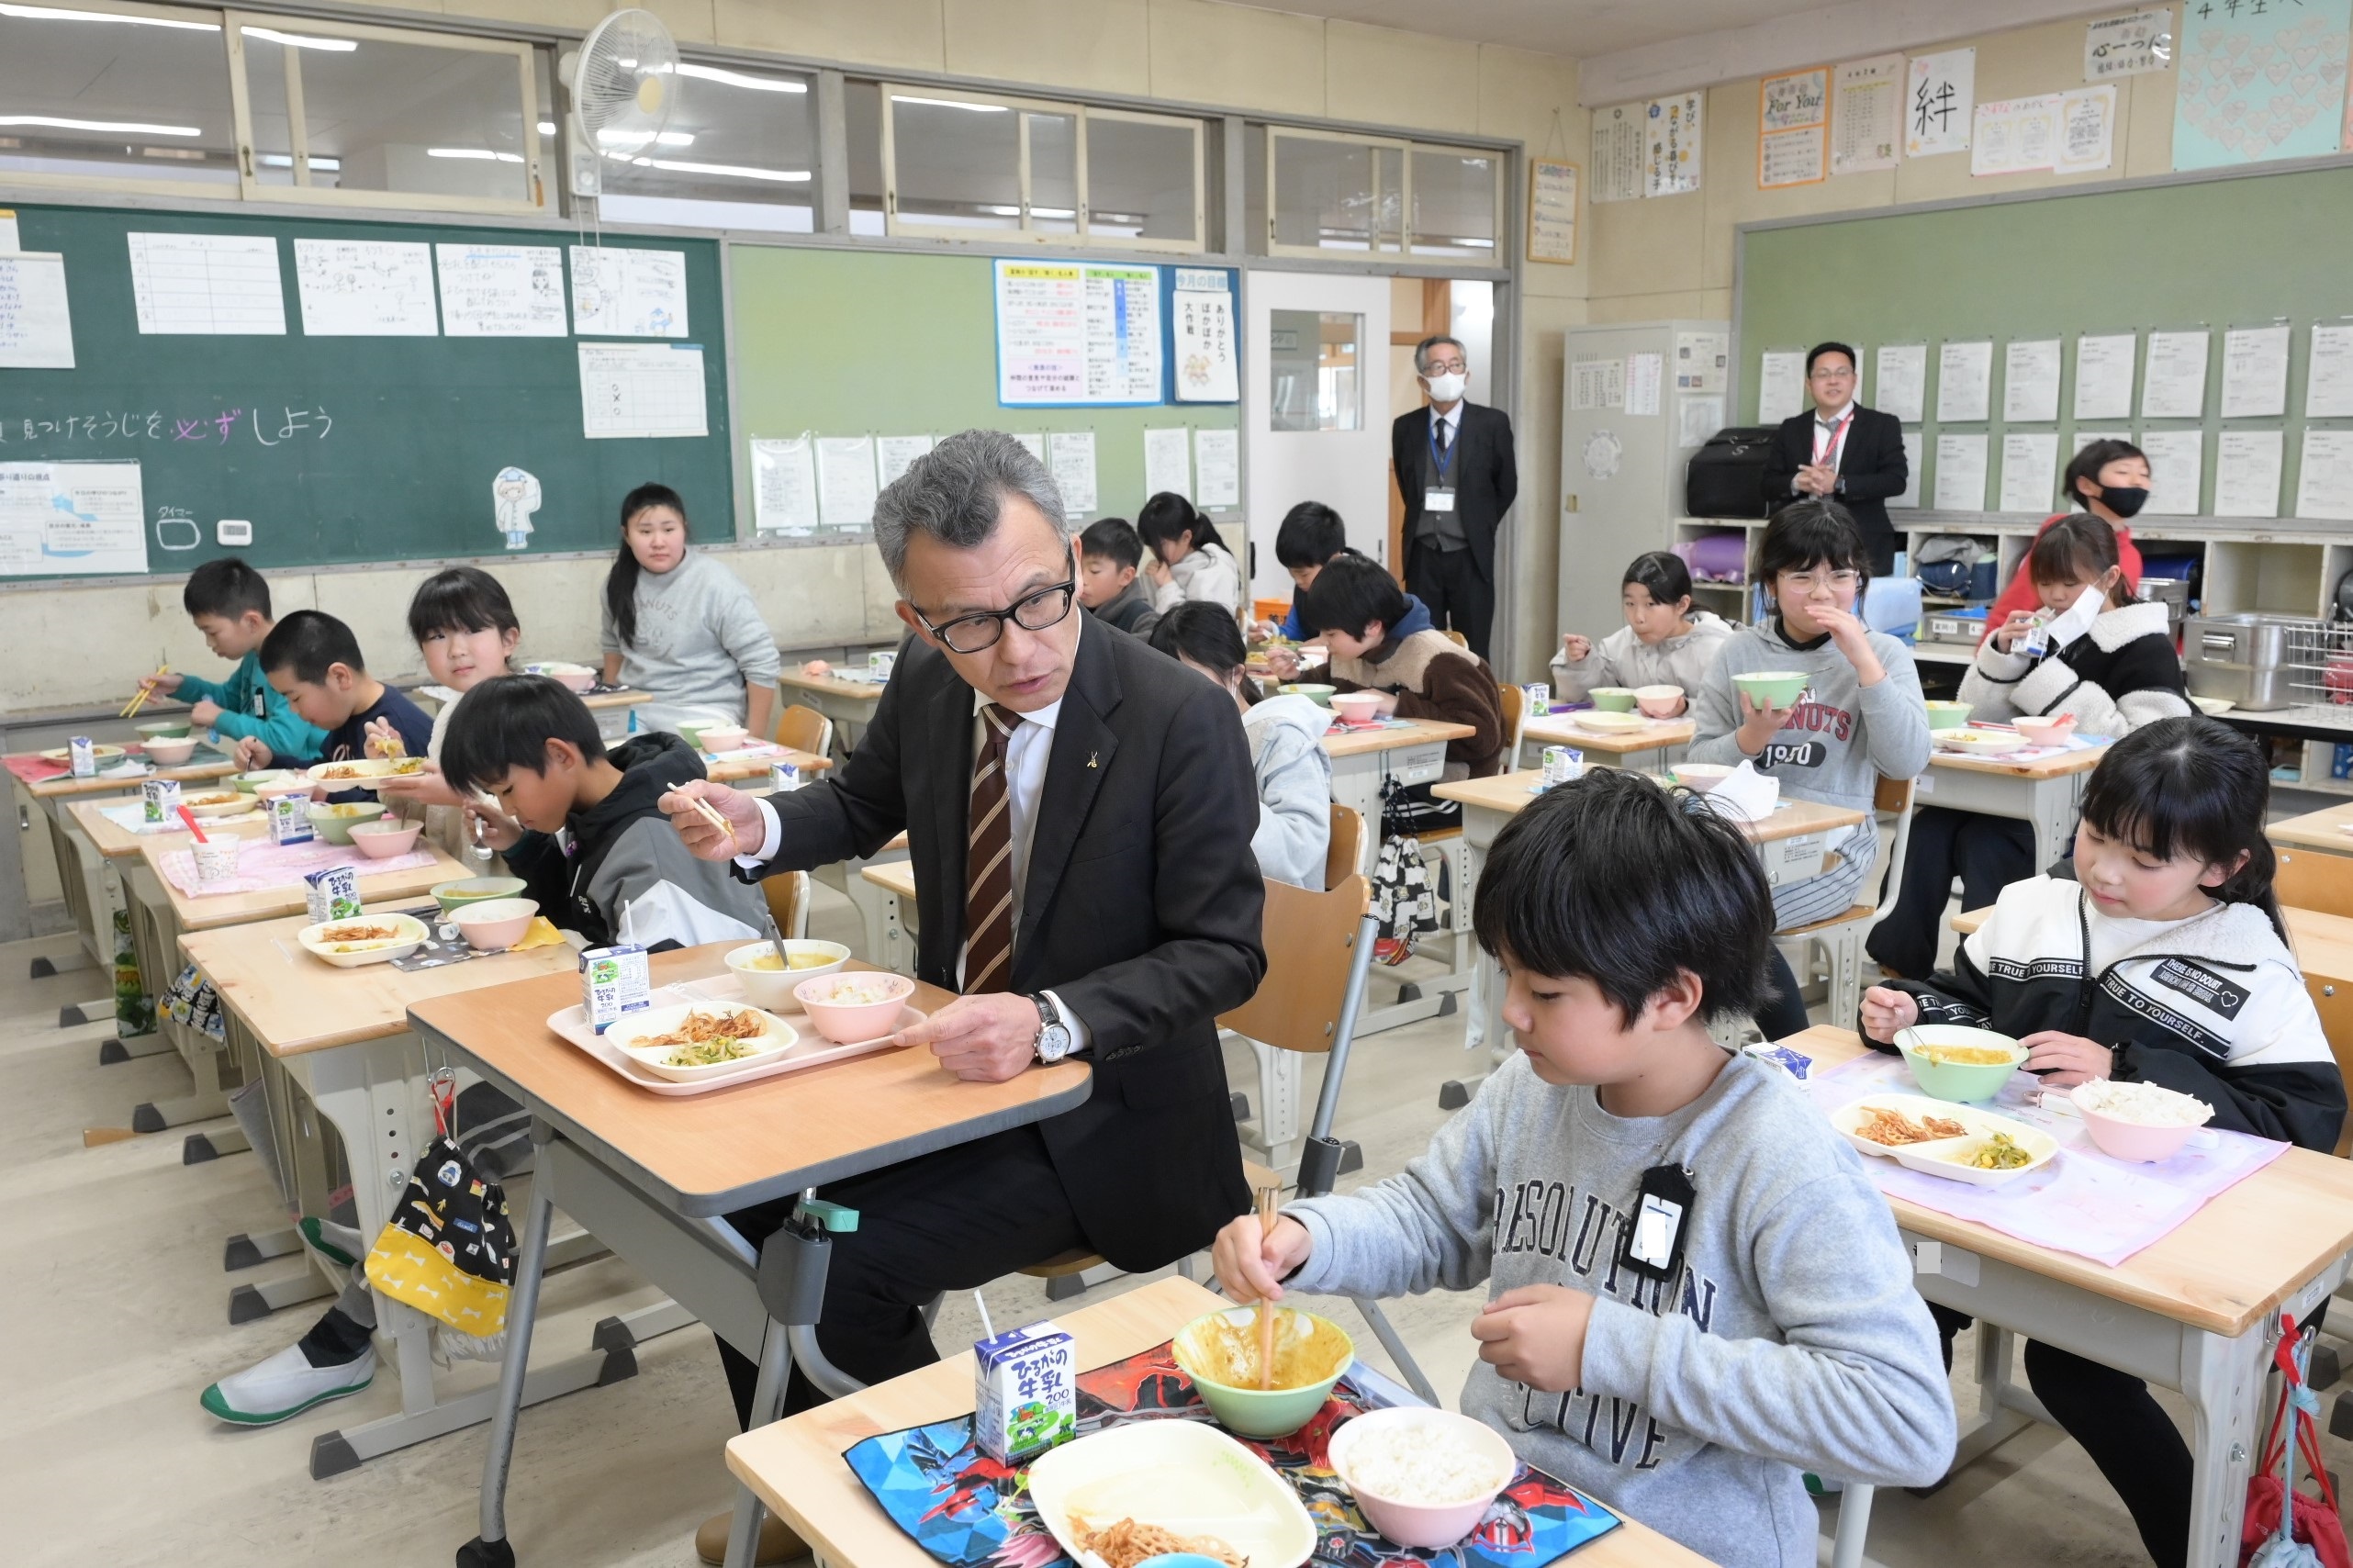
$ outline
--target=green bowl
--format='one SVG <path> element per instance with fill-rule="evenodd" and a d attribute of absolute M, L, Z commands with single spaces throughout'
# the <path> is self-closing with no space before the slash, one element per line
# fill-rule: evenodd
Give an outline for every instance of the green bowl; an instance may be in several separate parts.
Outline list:
<path fill-rule="evenodd" d="M 1635 691 L 1631 689 L 1611 687 L 1591 688 L 1587 693 L 1596 708 L 1601 711 L 1631 712 L 1636 710 L 1638 701 Z"/>
<path fill-rule="evenodd" d="M 158 721 L 136 725 L 137 732 L 145 739 L 176 739 L 188 737 L 192 730 L 191 722 L 185 719 Z"/>
<path fill-rule="evenodd" d="M 1244 1306 L 1208 1315 L 1178 1332 L 1171 1343 L 1172 1358 L 1192 1382 L 1217 1422 L 1238 1436 L 1264 1439 L 1295 1433 L 1316 1416 L 1355 1356 L 1352 1338 L 1328 1319 L 1319 1319 L 1345 1346 L 1329 1377 L 1295 1388 L 1270 1391 L 1233 1386 L 1201 1375 L 1190 1363 L 1188 1338 L 1201 1327 L 1218 1317 L 1247 1327 L 1254 1321 L 1255 1307 Z M 1279 1316 L 1313 1318 L 1317 1316 L 1287 1307 L 1278 1307 Z"/>
<path fill-rule="evenodd" d="M 2015 1039 L 1993 1031 L 1956 1025 L 1922 1025 L 1899 1032 L 1895 1040 L 1916 1082 L 1924 1092 L 1938 1099 L 1962 1103 L 1990 1101 L 2008 1082 L 2028 1053 Z M 1967 1064 L 1939 1061 L 1920 1054 L 1918 1047 L 1924 1046 L 1963 1047 L 2000 1049 L 2010 1054 L 2005 1061 L 1996 1064 Z"/>
<path fill-rule="evenodd" d="M 373 821 L 383 816 L 387 807 L 381 801 L 342 803 L 312 803 L 308 809 L 310 823 L 319 837 L 333 845 L 352 847 L 351 829 L 362 823 Z"/>
<path fill-rule="evenodd" d="M 706 729 L 715 727 L 724 727 L 723 721 L 683 721 L 674 726 L 674 732 L 688 743 L 689 747 L 699 752 L 702 750 L 700 734 Z"/>
<path fill-rule="evenodd" d="M 1950 700 L 1929 700 L 1925 705 L 1930 728 L 1933 731 L 1943 731 L 1963 727 L 1968 722 L 1971 711 L 1970 704 Z"/>
<path fill-rule="evenodd" d="M 1304 683 L 1282 684 L 1278 689 L 1279 694 L 1305 696 L 1318 706 L 1329 708 L 1329 701 L 1337 688 L 1328 684 Z"/>
<path fill-rule="evenodd" d="M 1737 689 L 1749 697 L 1753 704 L 1785 711 L 1794 706 L 1810 683 L 1810 674 L 1802 671 L 1762 671 L 1735 674 L 1731 678 Z"/>
<path fill-rule="evenodd" d="M 522 879 L 509 877 L 483 877 L 459 879 L 436 885 L 429 890 L 444 916 L 466 905 L 499 899 L 521 896 L 528 886 Z"/>
<path fill-rule="evenodd" d="M 241 793 L 254 794 L 264 784 L 292 776 L 290 770 L 271 768 L 238 773 L 231 776 L 229 781 Z"/>

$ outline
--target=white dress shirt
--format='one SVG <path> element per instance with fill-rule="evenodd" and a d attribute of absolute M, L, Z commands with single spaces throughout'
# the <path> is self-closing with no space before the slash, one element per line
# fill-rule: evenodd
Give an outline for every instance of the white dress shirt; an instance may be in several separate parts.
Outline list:
<path fill-rule="evenodd" d="M 1460 426 L 1465 404 L 1464 400 L 1459 398 L 1451 409 L 1441 413 L 1433 403 L 1429 409 L 1433 425 L 1445 425 L 1444 446 L 1450 454 L 1460 438 Z"/>
<path fill-rule="evenodd" d="M 1825 413 L 1817 407 L 1814 418 L 1814 447 L 1824 455 L 1817 461 L 1826 461 L 1834 472 L 1842 467 L 1844 444 L 1852 431 L 1851 420 L 1858 404 L 1851 398 L 1841 409 Z M 1844 429 L 1840 428 L 1840 420 L 1847 421 Z"/>
<path fill-rule="evenodd" d="M 1020 929 L 1039 801 L 1048 771 L 1061 701 L 1020 715 L 1006 742 L 1006 781 L 1011 838 L 1013 920 L 1016 934 Z M 768 800 L 756 801 L 767 826 L 758 854 L 738 857 L 738 863 L 751 869 L 775 857 L 780 846 L 780 822 Z M 1042 992 L 1059 1015 L 1074 1044 L 1073 1050 L 1085 1050 L 1090 1039 L 1086 1027 L 1053 991 Z M 989 699 L 976 691 L 973 705 L 975 756 L 985 741 L 985 721 L 980 714 Z M 965 957 L 960 951 L 958 959 L 958 980 L 961 985 Z"/>

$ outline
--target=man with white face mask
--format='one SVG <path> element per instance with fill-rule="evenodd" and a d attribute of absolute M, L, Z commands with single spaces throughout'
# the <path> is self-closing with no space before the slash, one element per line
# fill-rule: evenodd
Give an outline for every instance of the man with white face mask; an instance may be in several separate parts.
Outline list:
<path fill-rule="evenodd" d="M 1454 338 L 1435 336 L 1424 339 L 1414 351 L 1417 380 L 1430 402 L 1398 418 L 1393 425 L 1393 470 L 1404 505 L 1405 568 L 1407 591 L 1421 599 L 1439 627 L 1462 633 L 1473 653 L 1486 658 L 1494 611 L 1496 535 L 1518 492 L 1510 418 L 1499 409 L 1466 402 L 1467 352 Z"/>

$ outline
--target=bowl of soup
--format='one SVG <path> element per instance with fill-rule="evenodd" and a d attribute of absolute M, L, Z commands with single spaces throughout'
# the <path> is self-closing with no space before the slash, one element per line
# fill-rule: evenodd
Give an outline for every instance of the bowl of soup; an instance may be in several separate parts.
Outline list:
<path fill-rule="evenodd" d="M 772 1011 L 790 1011 L 798 1008 L 792 991 L 801 981 L 837 972 L 849 961 L 850 949 L 842 944 L 815 940 L 787 939 L 782 945 L 785 953 L 780 962 L 772 944 L 763 941 L 732 949 L 726 956 L 727 966 L 741 984 L 745 1000 L 757 1007 Z"/>
<path fill-rule="evenodd" d="M 2001 1090 L 2026 1058 L 2026 1049 L 2011 1037 L 1986 1029 L 1947 1025 L 1920 1025 L 1899 1032 L 1895 1041 L 1922 1091 L 1941 1100 L 1963 1103 L 1989 1101 Z"/>
<path fill-rule="evenodd" d="M 1295 1432 L 1315 1416 L 1355 1356 L 1353 1340 L 1346 1331 L 1328 1318 L 1293 1307 L 1273 1307 L 1275 1325 L 1272 1388 L 1261 1389 L 1259 1336 L 1255 1306 L 1240 1306 L 1209 1314 L 1187 1325 L 1172 1338 L 1171 1354 L 1221 1425 L 1239 1436 L 1264 1439 Z"/>

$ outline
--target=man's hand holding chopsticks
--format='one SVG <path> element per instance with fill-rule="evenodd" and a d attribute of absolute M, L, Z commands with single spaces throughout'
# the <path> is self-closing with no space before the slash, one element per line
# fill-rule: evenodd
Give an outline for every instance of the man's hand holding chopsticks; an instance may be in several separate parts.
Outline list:
<path fill-rule="evenodd" d="M 766 823 L 755 798 L 717 783 L 698 778 L 664 794 L 656 804 L 671 819 L 690 852 L 700 858 L 722 862 L 759 851 L 766 836 Z"/>

